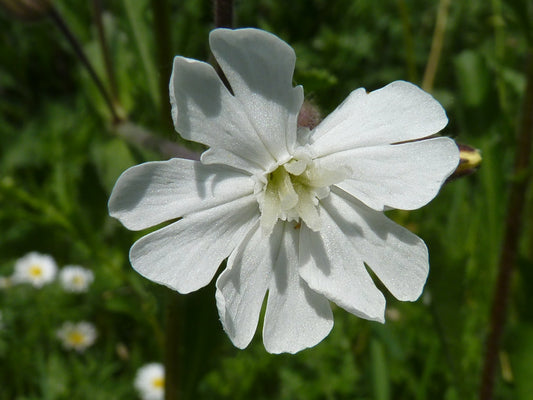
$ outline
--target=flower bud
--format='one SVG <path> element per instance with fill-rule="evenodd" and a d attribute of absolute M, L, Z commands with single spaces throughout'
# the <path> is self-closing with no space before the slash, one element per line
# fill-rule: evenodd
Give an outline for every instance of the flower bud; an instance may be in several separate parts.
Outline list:
<path fill-rule="evenodd" d="M 306 127 L 311 130 L 315 128 L 321 121 L 321 114 L 317 106 L 313 104 L 307 100 L 305 100 L 298 115 L 297 125 L 300 127 Z"/>
<path fill-rule="evenodd" d="M 465 176 L 469 175 L 475 172 L 482 162 L 482 158 L 480 150 L 474 148 L 470 146 L 464 144 L 456 143 L 460 151 L 460 161 L 455 171 L 446 181 L 449 181 Z"/>

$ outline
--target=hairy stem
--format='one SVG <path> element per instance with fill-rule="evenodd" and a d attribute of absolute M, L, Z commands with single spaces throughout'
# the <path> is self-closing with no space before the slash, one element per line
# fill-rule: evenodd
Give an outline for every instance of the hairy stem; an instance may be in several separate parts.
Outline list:
<path fill-rule="evenodd" d="M 492 400 L 493 396 L 497 363 L 501 339 L 506 319 L 509 300 L 512 273 L 517 257 L 520 236 L 522 231 L 526 196 L 531 179 L 531 160 L 533 129 L 533 48 L 529 48 L 529 52 L 527 72 L 527 83 L 517 141 L 513 177 L 510 188 L 502 250 L 499 262 L 499 271 L 495 287 L 490 319 L 490 329 L 487 341 L 479 396 L 480 400 Z"/>

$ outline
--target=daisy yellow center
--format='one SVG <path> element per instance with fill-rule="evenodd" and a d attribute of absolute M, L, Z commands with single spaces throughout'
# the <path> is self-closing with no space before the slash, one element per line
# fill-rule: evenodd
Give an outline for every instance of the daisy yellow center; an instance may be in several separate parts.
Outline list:
<path fill-rule="evenodd" d="M 67 337 L 68 342 L 72 344 L 73 345 L 80 345 L 85 343 L 85 335 L 78 331 L 73 331 L 69 333 Z"/>
<path fill-rule="evenodd" d="M 84 284 L 84 280 L 82 276 L 78 275 L 77 275 L 72 278 L 72 283 L 76 286 L 82 286 Z"/>
<path fill-rule="evenodd" d="M 152 384 L 154 388 L 160 389 L 164 388 L 164 386 L 165 382 L 163 377 L 157 377 L 159 378 L 155 378 L 152 380 Z"/>
<path fill-rule="evenodd" d="M 38 278 L 42 276 L 43 275 L 43 271 L 40 265 L 32 265 L 29 270 L 29 272 L 30 276 L 34 278 Z"/>
<path fill-rule="evenodd" d="M 302 155 L 278 166 L 264 177 L 258 198 L 261 210 L 261 224 L 264 234 L 270 234 L 277 220 L 301 222 L 301 219 L 311 230 L 318 231 L 322 225 L 319 212 L 319 201 L 329 195 L 330 185 L 341 182 L 348 176 L 348 170 L 344 168 L 334 171 L 318 167 L 307 155 Z"/>

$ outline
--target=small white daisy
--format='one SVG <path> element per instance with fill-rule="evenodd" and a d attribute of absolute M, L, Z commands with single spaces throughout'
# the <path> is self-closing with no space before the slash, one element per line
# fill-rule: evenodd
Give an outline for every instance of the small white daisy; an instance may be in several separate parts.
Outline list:
<path fill-rule="evenodd" d="M 61 284 L 64 289 L 69 292 L 78 292 L 76 293 L 86 292 L 94 279 L 94 275 L 92 271 L 83 267 L 74 265 L 67 265 L 60 271 L 59 278 Z"/>
<path fill-rule="evenodd" d="M 61 340 L 64 347 L 69 350 L 73 349 L 79 352 L 83 352 L 89 347 L 93 345 L 97 337 L 97 331 L 93 324 L 85 321 L 82 321 L 77 323 L 69 322 L 65 322 L 57 332 L 57 337 Z"/>
<path fill-rule="evenodd" d="M 31 252 L 16 261 L 14 273 L 12 279 L 14 283 L 31 283 L 34 287 L 39 288 L 51 282 L 55 279 L 57 272 L 57 267 L 55 261 L 51 256 L 42 254 L 35 252 Z"/>
<path fill-rule="evenodd" d="M 163 365 L 159 363 L 151 363 L 145 365 L 138 370 L 135 379 L 134 385 L 143 400 L 164 400 L 165 373 Z"/>

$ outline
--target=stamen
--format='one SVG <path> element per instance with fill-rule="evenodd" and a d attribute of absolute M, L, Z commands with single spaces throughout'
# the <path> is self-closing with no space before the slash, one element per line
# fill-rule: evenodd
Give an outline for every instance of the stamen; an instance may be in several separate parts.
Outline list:
<path fill-rule="evenodd" d="M 300 175 L 304 172 L 307 167 L 308 163 L 304 160 L 294 160 L 294 159 L 283 165 L 285 166 L 283 167 L 291 174 L 296 176 Z"/>
<path fill-rule="evenodd" d="M 336 170 L 329 170 L 321 168 L 315 164 L 305 150 L 299 148 L 292 159 L 280 165 L 266 176 L 257 178 L 256 194 L 261 210 L 261 224 L 264 235 L 268 236 L 272 231 L 278 219 L 286 221 L 295 221 L 300 224 L 300 218 L 311 230 L 318 231 L 321 227 L 321 221 L 319 207 L 319 201 L 329 195 L 330 191 L 329 186 L 340 182 L 351 175 L 351 169 L 342 166 Z"/>

